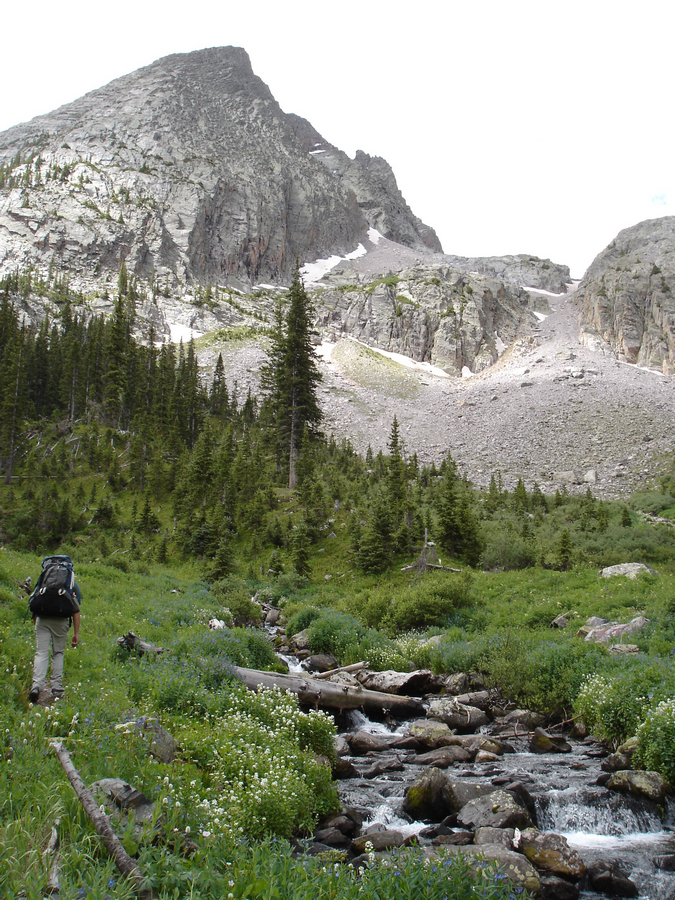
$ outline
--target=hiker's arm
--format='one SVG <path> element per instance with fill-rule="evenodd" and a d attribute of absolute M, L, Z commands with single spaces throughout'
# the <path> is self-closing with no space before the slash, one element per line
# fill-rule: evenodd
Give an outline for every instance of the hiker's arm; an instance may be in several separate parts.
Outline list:
<path fill-rule="evenodd" d="M 74 633 L 71 642 L 72 647 L 76 647 L 79 642 L 80 617 L 80 613 L 78 612 L 73 615 Z"/>

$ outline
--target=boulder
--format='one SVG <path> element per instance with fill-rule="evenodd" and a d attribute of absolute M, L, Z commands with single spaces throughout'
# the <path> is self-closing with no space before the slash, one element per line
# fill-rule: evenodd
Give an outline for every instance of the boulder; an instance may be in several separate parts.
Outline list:
<path fill-rule="evenodd" d="M 605 784 L 608 789 L 624 793 L 629 793 L 634 796 L 642 797 L 660 804 L 664 803 L 668 790 L 667 784 L 663 777 L 656 772 L 633 770 L 616 771 Z"/>
<path fill-rule="evenodd" d="M 309 632 L 307 628 L 290 637 L 290 641 L 295 650 L 308 651 L 309 649 Z"/>
<path fill-rule="evenodd" d="M 578 853 L 570 847 L 567 841 L 563 836 L 552 833 L 543 833 L 534 828 L 528 828 L 521 832 L 518 842 L 518 849 L 538 870 L 574 881 L 578 881 L 584 874 L 586 870 L 585 864 Z"/>
<path fill-rule="evenodd" d="M 471 682 L 470 676 L 465 673 L 454 673 L 445 677 L 445 692 L 449 694 L 456 695 L 462 694 L 470 690 Z"/>
<path fill-rule="evenodd" d="M 491 763 L 498 762 L 500 757 L 496 754 L 485 750 L 481 750 L 475 755 L 474 762 L 479 764 L 484 763 Z"/>
<path fill-rule="evenodd" d="M 359 731 L 352 735 L 348 738 L 351 751 L 353 755 L 365 755 L 370 752 L 381 752 L 389 749 L 391 742 L 391 737 L 384 735 L 377 735 L 364 731 Z"/>
<path fill-rule="evenodd" d="M 460 746 L 448 746 L 438 748 L 427 753 L 418 755 L 410 761 L 418 765 L 434 766 L 438 768 L 443 769 L 457 762 L 469 762 L 472 758 L 472 754 Z"/>
<path fill-rule="evenodd" d="M 432 767 L 419 774 L 406 791 L 403 803 L 403 811 L 412 818 L 435 821 L 442 821 L 449 812 L 454 811 L 454 808 L 448 809 L 445 797 L 445 791 L 447 780 L 445 773 L 436 767 Z"/>
<path fill-rule="evenodd" d="M 541 874 L 541 882 L 540 895 L 543 900 L 578 900 L 579 896 L 579 888 L 574 884 L 556 876 L 545 875 Z"/>
<path fill-rule="evenodd" d="M 321 673 L 330 671 L 338 666 L 338 662 L 336 658 L 329 654 L 315 654 L 307 658 L 306 663 L 308 670 Z"/>
<path fill-rule="evenodd" d="M 460 846 L 465 846 L 473 844 L 474 838 L 473 832 L 460 830 L 444 834 L 439 834 L 431 840 L 435 846 L 445 846 L 449 845 Z"/>
<path fill-rule="evenodd" d="M 364 772 L 362 777 L 366 779 L 372 779 L 388 772 L 403 770 L 404 766 L 400 759 L 396 755 L 382 759 L 378 759 L 371 768 Z"/>
<path fill-rule="evenodd" d="M 615 655 L 636 654 L 640 652 L 638 645 L 630 644 L 619 644 L 610 646 L 608 652 L 611 654 Z"/>
<path fill-rule="evenodd" d="M 351 750 L 349 742 L 346 735 L 340 734 L 334 738 L 334 746 L 335 752 L 338 757 L 351 755 Z"/>
<path fill-rule="evenodd" d="M 533 729 L 543 725 L 544 721 L 544 717 L 540 714 L 530 710 L 516 709 L 506 714 L 503 720 L 505 724 L 516 726 L 520 726 L 526 730 Z"/>
<path fill-rule="evenodd" d="M 563 614 L 559 614 L 549 625 L 550 628 L 563 629 L 567 627 L 569 623 L 569 619 Z"/>
<path fill-rule="evenodd" d="M 637 616 L 627 623 L 621 624 L 610 624 L 598 627 L 591 628 L 585 636 L 586 642 L 597 642 L 605 644 L 609 644 L 614 640 L 626 634 L 640 630 L 649 624 L 649 620 L 642 616 Z"/>
<path fill-rule="evenodd" d="M 408 732 L 408 734 L 416 739 L 425 747 L 431 750 L 454 743 L 454 735 L 449 726 L 444 723 L 434 719 L 420 720 L 413 723 Z"/>
<path fill-rule="evenodd" d="M 361 835 L 353 840 L 351 846 L 353 851 L 358 854 L 362 854 L 370 851 L 365 848 L 368 843 L 372 844 L 372 848 L 374 852 L 382 851 L 400 847 L 404 844 L 405 839 L 401 832 L 385 830 L 373 831 Z"/>
<path fill-rule="evenodd" d="M 466 804 L 479 798 L 484 797 L 494 792 L 494 787 L 489 784 L 483 784 L 464 781 L 447 777 L 443 789 L 443 795 L 446 806 L 449 812 L 459 812 Z"/>
<path fill-rule="evenodd" d="M 332 769 L 333 777 L 339 780 L 344 780 L 361 777 L 358 770 L 350 760 L 344 757 L 338 756 L 337 760 Z"/>
<path fill-rule="evenodd" d="M 452 855 L 461 854 L 471 866 L 479 870 L 484 864 L 485 860 L 496 863 L 500 868 L 505 877 L 518 887 L 536 894 L 539 890 L 541 882 L 536 869 L 520 854 L 494 843 L 477 846 L 459 847 L 450 845 L 443 848 L 446 853 Z"/>
<path fill-rule="evenodd" d="M 474 835 L 474 845 L 495 844 L 500 845 L 508 849 L 512 849 L 515 832 L 514 828 L 497 828 L 489 826 L 483 826 L 476 829 Z"/>
<path fill-rule="evenodd" d="M 646 574 L 654 571 L 645 565 L 640 563 L 626 563 L 603 568 L 599 575 L 604 578 L 610 578 L 616 576 L 623 576 L 634 579 L 644 572 Z"/>
<path fill-rule="evenodd" d="M 497 828 L 518 828 L 522 829 L 530 827 L 532 823 L 529 813 L 514 797 L 511 793 L 498 789 L 485 796 L 470 801 L 461 808 L 458 817 L 458 825 L 473 829 L 486 826 Z"/>
<path fill-rule="evenodd" d="M 319 842 L 328 846 L 341 849 L 351 846 L 351 841 L 349 837 L 336 827 L 323 827 L 315 830 L 313 837 L 315 841 Z"/>
<path fill-rule="evenodd" d="M 589 884 L 594 890 L 615 897 L 639 897 L 638 886 L 617 869 L 604 864 L 600 863 L 589 868 L 588 873 Z"/>
<path fill-rule="evenodd" d="M 456 702 L 465 706 L 474 707 L 486 712 L 492 707 L 495 697 L 487 690 L 480 691 L 466 692 L 458 695 L 454 698 Z"/>
<path fill-rule="evenodd" d="M 572 748 L 563 737 L 553 736 L 540 727 L 537 727 L 530 742 L 529 748 L 531 752 L 543 754 L 544 753 L 566 753 L 571 752 Z"/>
<path fill-rule="evenodd" d="M 631 738 L 620 746 L 615 753 L 609 755 L 602 761 L 601 765 L 602 771 L 613 773 L 618 771 L 631 769 L 632 765 L 632 758 L 637 746 L 637 738 Z"/>
<path fill-rule="evenodd" d="M 468 706 L 458 703 L 456 699 L 443 698 L 432 700 L 427 711 L 427 717 L 443 722 L 449 727 L 465 733 L 472 733 L 489 724 L 490 720 L 486 713 L 476 707 Z"/>

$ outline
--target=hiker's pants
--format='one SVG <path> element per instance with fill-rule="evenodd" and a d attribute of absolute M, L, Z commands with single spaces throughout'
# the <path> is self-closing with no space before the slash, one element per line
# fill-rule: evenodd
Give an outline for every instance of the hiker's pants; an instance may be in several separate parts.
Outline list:
<path fill-rule="evenodd" d="M 51 691 L 63 691 L 62 681 L 65 647 L 70 623 L 68 618 L 53 618 L 37 617 L 35 624 L 37 647 L 34 663 L 32 688 L 42 689 L 45 683 L 49 662 L 50 648 L 51 646 Z"/>

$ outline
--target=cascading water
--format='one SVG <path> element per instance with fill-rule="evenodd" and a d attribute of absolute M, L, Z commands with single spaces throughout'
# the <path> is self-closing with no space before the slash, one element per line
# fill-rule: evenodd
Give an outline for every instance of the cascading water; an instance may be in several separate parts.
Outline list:
<path fill-rule="evenodd" d="M 628 796 L 610 792 L 601 788 L 572 788 L 561 790 L 550 790 L 537 797 L 538 822 L 541 830 L 563 833 L 577 833 L 606 836 L 623 836 L 632 834 L 662 832 L 662 825 L 657 806 Z"/>

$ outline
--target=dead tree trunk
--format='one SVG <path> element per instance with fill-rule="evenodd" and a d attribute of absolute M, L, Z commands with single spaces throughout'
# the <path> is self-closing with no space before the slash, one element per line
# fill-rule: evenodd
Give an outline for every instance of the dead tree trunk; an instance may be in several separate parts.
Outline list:
<path fill-rule="evenodd" d="M 295 693 L 303 705 L 319 708 L 346 710 L 359 709 L 366 713 L 379 715 L 390 714 L 398 718 L 406 718 L 426 715 L 423 703 L 418 699 L 364 689 L 361 685 L 352 686 L 323 681 L 318 681 L 310 677 L 266 672 L 239 667 L 234 667 L 234 672 L 248 688 L 257 691 L 260 687 L 269 688 L 276 687 Z"/>
<path fill-rule="evenodd" d="M 51 745 L 86 813 L 102 840 L 104 845 L 113 858 L 121 874 L 130 880 L 134 886 L 136 895 L 142 900 L 152 900 L 155 896 L 151 890 L 145 887 L 145 880 L 140 869 L 133 859 L 128 855 L 111 826 L 108 817 L 100 811 L 99 807 L 91 792 L 85 785 L 78 771 L 74 766 L 66 749 L 60 742 L 52 742 Z"/>

